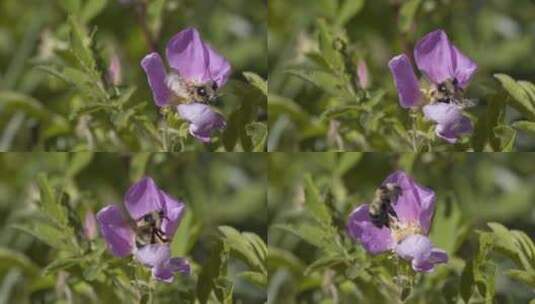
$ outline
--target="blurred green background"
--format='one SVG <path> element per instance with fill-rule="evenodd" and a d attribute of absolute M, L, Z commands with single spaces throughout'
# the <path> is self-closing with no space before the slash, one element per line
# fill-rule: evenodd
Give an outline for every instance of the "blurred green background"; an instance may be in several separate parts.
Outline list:
<path fill-rule="evenodd" d="M 464 53 L 478 63 L 479 69 L 466 93 L 466 97 L 478 99 L 479 105 L 471 111 L 479 117 L 485 113 L 488 98 L 501 90 L 499 82 L 491 76 L 496 73 L 505 73 L 518 80 L 535 81 L 535 58 L 532 53 L 535 48 L 535 2 L 528 0 L 383 0 L 378 1 L 364 0 L 296 0 L 292 1 L 270 0 L 268 4 L 268 44 L 270 99 L 284 102 L 278 97 L 289 98 L 297 105 L 270 107 L 269 124 L 270 128 L 269 149 L 273 151 L 315 151 L 328 149 L 329 126 L 320 121 L 321 115 L 328 109 L 337 105 L 331 95 L 308 82 L 289 73 L 289 69 L 313 66 L 312 61 L 304 55 L 318 49 L 318 20 L 324 20 L 334 34 L 347 40 L 347 47 L 355 57 L 367 62 L 370 80 L 370 91 L 384 89 L 387 93 L 382 98 L 378 107 L 383 113 L 392 113 L 406 120 L 406 112 L 399 107 L 397 93 L 387 63 L 394 56 L 404 52 L 410 54 L 416 42 L 427 33 L 440 28 L 446 31 L 451 41 Z M 535 141 L 525 133 L 519 132 L 518 150 L 531 151 L 535 146 Z M 413 16 L 412 23 L 406 18 L 400 18 L 399 7 L 411 3 L 404 16 Z M 508 111 L 507 123 L 520 117 L 516 111 Z M 357 13 L 342 19 L 349 11 L 343 7 L 357 7 Z M 395 145 L 389 151 L 397 149 Z M 366 124 L 361 122 L 366 130 Z"/>
<path fill-rule="evenodd" d="M 254 232 L 267 241 L 266 220 L 266 159 L 260 154 L 231 154 L 203 153 L 160 154 L 56 153 L 1 153 L 0 158 L 0 248 L 0 303 L 69 303 L 65 293 L 70 290 L 73 303 L 102 303 L 116 299 L 111 295 L 121 289 L 96 280 L 84 281 L 86 268 L 83 275 L 74 268 L 67 269 L 68 276 L 53 272 L 41 276 L 44 266 L 65 255 L 28 234 L 13 227 L 32 223 L 40 218 L 36 206 L 39 194 L 35 181 L 36 174 L 46 173 L 53 188 L 60 187 L 70 196 L 70 205 L 82 219 L 88 211 L 96 212 L 105 205 L 112 203 L 122 203 L 124 194 L 132 183 L 144 175 L 151 176 L 161 188 L 171 195 L 184 201 L 187 209 L 186 215 L 172 244 L 173 255 L 186 256 L 195 264 L 192 279 L 176 278 L 174 285 L 158 284 L 156 303 L 177 303 L 178 292 L 195 292 L 195 280 L 205 265 L 211 246 L 218 237 L 217 226 L 228 225 L 242 231 Z M 235 303 L 264 303 L 266 292 L 236 275 L 248 268 L 241 260 L 230 257 L 228 277 L 234 284 Z M 106 253 L 103 258 L 114 261 Z M 99 239 L 97 245 L 104 246 Z"/>
<path fill-rule="evenodd" d="M 14 97 L 6 94 L 0 94 L 0 131 L 3 137 L 0 143 L 0 150 L 26 151 L 31 149 L 66 150 L 83 149 L 84 138 L 80 134 L 80 127 L 85 123 L 78 121 L 75 111 L 88 102 L 72 86 L 35 67 L 45 65 L 64 65 L 70 63 L 69 27 L 66 19 L 70 12 L 81 11 L 77 21 L 86 25 L 89 32 L 94 33 L 95 47 L 103 58 L 98 58 L 99 70 L 108 65 L 114 55 L 118 56 L 122 67 L 122 85 L 137 88 L 131 99 L 131 108 L 142 103 L 146 104 L 142 112 L 151 123 L 158 118 L 158 109 L 154 104 L 146 77 L 140 66 L 141 59 L 150 52 L 133 5 L 120 5 L 118 0 L 2 0 L 0 4 L 0 93 L 13 92 L 23 95 Z M 231 62 L 233 72 L 230 79 L 245 81 L 242 73 L 248 70 L 267 78 L 266 42 L 266 5 L 264 1 L 232 0 L 152 0 L 148 2 L 147 21 L 150 30 L 154 32 L 158 51 L 165 60 L 165 46 L 172 36 L 186 27 L 197 27 L 206 41 Z M 216 105 L 227 116 L 239 107 L 241 100 L 234 94 L 223 91 L 223 96 Z M 153 147 L 147 147 L 141 143 L 134 144 L 128 148 L 114 147 L 112 142 L 103 147 L 96 147 L 100 151 L 135 151 L 139 150 L 158 151 Z M 120 134 L 127 143 L 134 141 L 138 135 Z M 265 117 L 265 110 L 257 115 Z M 120 120 L 118 116 L 110 120 Z"/>
<path fill-rule="evenodd" d="M 413 299 L 405 303 L 460 303 L 444 297 L 451 294 L 458 295 L 463 264 L 473 258 L 477 250 L 477 230 L 489 230 L 485 223 L 498 222 L 510 229 L 522 230 L 535 240 L 535 169 L 534 154 L 526 153 L 425 153 L 421 154 L 367 153 L 271 153 L 269 157 L 268 222 L 268 242 L 272 258 L 268 263 L 271 277 L 268 293 L 269 303 L 277 303 L 282 299 L 287 299 L 287 303 L 334 303 L 326 283 L 332 281 L 338 289 L 340 303 L 384 303 L 380 293 L 386 286 L 365 283 L 365 281 L 355 279 L 356 289 L 347 288 L 353 269 L 329 267 L 328 261 L 320 262 L 328 255 L 325 248 L 319 248 L 287 231 L 276 227 L 282 224 L 299 225 L 307 222 L 314 225 L 305 202 L 305 176 L 310 175 L 321 193 L 321 201 L 327 205 L 333 218 L 333 222 L 345 245 L 352 253 L 362 257 L 361 263 L 377 262 L 381 266 L 381 258 L 373 259 L 359 248 L 358 243 L 350 241 L 345 232 L 347 217 L 355 207 L 372 199 L 376 188 L 392 172 L 399 169 L 405 170 L 420 184 L 433 189 L 436 194 L 435 214 L 431 234 L 431 238 L 435 246 L 445 249 L 450 256 L 450 262 L 444 266 L 439 266 L 435 272 L 423 275 L 413 293 Z M 493 254 L 491 260 L 497 264 L 496 287 L 496 297 L 492 303 L 527 303 L 535 297 L 535 290 L 508 278 L 504 273 L 507 269 L 518 268 L 503 255 Z M 304 271 L 314 263 L 319 270 L 303 275 Z M 321 243 L 321 235 L 315 238 Z M 363 265 L 351 265 L 357 269 Z M 384 275 L 378 270 L 377 275 Z"/>

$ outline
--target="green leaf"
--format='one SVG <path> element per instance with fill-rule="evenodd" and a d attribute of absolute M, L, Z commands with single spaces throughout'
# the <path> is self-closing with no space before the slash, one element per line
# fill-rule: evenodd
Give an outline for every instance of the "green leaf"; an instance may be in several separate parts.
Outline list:
<path fill-rule="evenodd" d="M 266 81 L 263 78 L 256 74 L 252 72 L 243 72 L 243 75 L 251 85 L 257 88 L 266 96 L 268 95 L 268 85 Z"/>
<path fill-rule="evenodd" d="M 16 267 L 20 269 L 29 277 L 37 276 L 39 272 L 39 268 L 34 262 L 21 252 L 13 250 L 8 248 L 0 247 L 0 272 L 4 273 L 7 270 Z"/>
<path fill-rule="evenodd" d="M 260 271 L 266 274 L 265 261 L 265 254 L 263 257 L 258 254 L 262 253 L 256 249 L 257 245 L 253 245 L 250 240 L 251 240 L 251 236 L 244 235 L 235 229 L 229 226 L 219 226 L 218 230 L 223 234 L 225 242 L 230 249 L 235 252 L 240 256 L 244 258 L 248 265 L 255 270 Z"/>
<path fill-rule="evenodd" d="M 470 260 L 466 262 L 466 265 L 462 273 L 460 282 L 460 286 L 459 288 L 461 296 L 463 299 L 465 303 L 469 303 L 469 301 L 472 295 L 474 287 L 474 268 L 473 270 L 474 260 Z"/>
<path fill-rule="evenodd" d="M 71 158 L 70 161 L 69 166 L 66 172 L 66 175 L 70 177 L 74 177 L 91 163 L 94 153 L 92 152 L 76 152 L 78 153 L 73 153 Z"/>
<path fill-rule="evenodd" d="M 525 81 L 522 85 L 509 76 L 504 74 L 495 74 L 494 77 L 498 79 L 507 92 L 513 97 L 513 99 L 509 99 L 511 106 L 515 107 L 519 111 L 528 117 L 532 120 L 535 120 L 535 99 L 531 99 L 532 94 L 531 90 L 526 91 L 526 86 Z"/>
<path fill-rule="evenodd" d="M 90 21 L 99 14 L 100 14 L 107 4 L 107 0 L 89 0 L 91 1 L 86 1 L 85 5 L 82 10 L 81 15 L 81 17 L 84 23 L 86 23 Z"/>
<path fill-rule="evenodd" d="M 209 256 L 204 263 L 197 282 L 196 293 L 201 304 L 207 303 L 211 293 L 216 287 L 216 282 L 217 278 L 224 276 L 226 272 L 225 270 L 228 259 L 228 250 L 223 243 L 218 241 L 208 250 Z"/>
<path fill-rule="evenodd" d="M 253 152 L 264 152 L 266 148 L 266 142 L 268 133 L 267 126 L 263 123 L 257 122 L 254 122 L 247 124 L 246 129 L 247 134 L 251 139 L 253 146 Z"/>
<path fill-rule="evenodd" d="M 307 276 L 311 275 L 314 272 L 325 268 L 329 268 L 335 265 L 342 264 L 346 263 L 346 258 L 340 255 L 328 255 L 320 258 L 316 260 L 305 269 L 304 275 Z"/>
<path fill-rule="evenodd" d="M 86 70 L 93 71 L 96 67 L 96 63 L 93 57 L 93 54 L 89 46 L 90 44 L 90 40 L 88 36 L 82 26 L 75 17 L 71 15 L 68 20 L 69 22 L 71 33 L 71 43 L 72 51 L 75 56 L 80 62 L 82 67 Z"/>
<path fill-rule="evenodd" d="M 331 73 L 320 70 L 315 70 L 309 69 L 305 70 L 299 69 L 288 69 L 287 73 L 291 74 L 311 83 L 326 92 L 336 96 L 340 95 L 345 96 L 346 92 L 344 90 L 344 83 L 342 80 Z"/>
<path fill-rule="evenodd" d="M 307 223 L 302 223 L 298 224 L 291 225 L 287 224 L 277 224 L 272 227 L 276 229 L 281 229 L 285 231 L 289 232 L 297 236 L 310 244 L 319 248 L 324 248 L 326 243 L 328 242 L 327 235 L 324 229 L 320 228 L 318 225 L 314 225 Z"/>
<path fill-rule="evenodd" d="M 344 0 L 340 5 L 336 19 L 335 19 L 337 26 L 341 27 L 343 26 L 361 11 L 364 6 L 365 2 L 364 0 Z"/>
<path fill-rule="evenodd" d="M 530 286 L 530 287 L 535 288 L 535 272 L 531 272 L 519 270 L 508 270 L 504 273 L 506 273 L 506 275 L 515 280 L 523 283 Z"/>
<path fill-rule="evenodd" d="M 535 122 L 527 121 L 517 121 L 512 124 L 513 128 L 517 129 L 518 130 L 526 132 L 532 135 L 535 135 Z"/>
<path fill-rule="evenodd" d="M 349 152 L 341 154 L 340 155 L 338 161 L 337 166 L 334 171 L 334 174 L 338 176 L 342 176 L 359 163 L 362 158 L 363 154 L 360 152 Z"/>
<path fill-rule="evenodd" d="M 48 180 L 45 174 L 39 174 L 37 177 L 37 184 L 39 189 L 40 195 L 39 205 L 41 210 L 54 222 L 59 223 L 60 227 L 66 226 L 68 222 L 67 215 L 65 211 L 62 207 L 48 182 Z"/>
<path fill-rule="evenodd" d="M 419 7 L 422 1 L 420 0 L 408 0 L 402 4 L 399 15 L 398 24 L 399 28 L 402 33 L 406 33 L 410 30 L 413 23 L 414 18 Z"/>
<path fill-rule="evenodd" d="M 130 169 L 129 174 L 130 180 L 131 182 L 135 182 L 141 179 L 146 173 L 146 167 L 149 162 L 151 157 L 151 153 L 147 152 L 143 152 L 145 153 L 137 153 L 133 155 L 130 161 Z"/>
<path fill-rule="evenodd" d="M 305 204 L 307 208 L 311 213 L 319 222 L 327 225 L 331 225 L 331 216 L 327 207 L 322 199 L 319 191 L 310 175 L 305 176 Z"/>
<path fill-rule="evenodd" d="M 261 288 L 264 288 L 267 284 L 267 277 L 264 273 L 249 271 L 245 271 L 247 272 L 242 272 L 238 275 L 241 277 L 256 285 Z"/>
<path fill-rule="evenodd" d="M 516 138 L 516 130 L 506 125 L 500 125 L 493 128 L 494 135 L 498 141 L 498 146 L 493 149 L 504 152 L 509 152 L 513 151 Z"/>
<path fill-rule="evenodd" d="M 332 34 L 325 20 L 321 19 L 317 22 L 319 33 L 319 46 L 320 52 L 326 61 L 329 65 L 332 71 L 344 71 L 344 61 L 340 52 L 335 47 L 335 39 Z"/>

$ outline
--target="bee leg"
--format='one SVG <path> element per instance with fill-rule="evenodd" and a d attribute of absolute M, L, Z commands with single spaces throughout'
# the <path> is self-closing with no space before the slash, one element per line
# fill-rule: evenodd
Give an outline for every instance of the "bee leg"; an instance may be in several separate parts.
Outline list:
<path fill-rule="evenodd" d="M 165 235 L 165 234 L 161 229 L 157 228 L 155 231 L 155 234 L 158 238 L 160 240 L 163 242 L 169 242 L 169 240 Z"/>

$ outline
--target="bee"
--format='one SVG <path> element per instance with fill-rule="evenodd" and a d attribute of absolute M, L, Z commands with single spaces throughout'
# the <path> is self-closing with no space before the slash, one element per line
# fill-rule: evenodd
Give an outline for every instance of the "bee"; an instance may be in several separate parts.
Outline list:
<path fill-rule="evenodd" d="M 439 102 L 445 103 L 454 104 L 460 107 L 465 108 L 472 107 L 476 105 L 476 101 L 473 99 L 464 98 L 463 96 L 464 92 L 463 88 L 460 87 L 456 78 L 452 79 L 454 80 L 449 79 L 437 85 L 428 92 L 432 103 Z"/>
<path fill-rule="evenodd" d="M 172 98 L 172 103 L 177 104 L 202 103 L 206 104 L 214 102 L 217 97 L 218 84 L 212 80 L 202 84 L 194 83 L 185 79 L 179 75 L 171 72 L 166 78 L 166 84 L 174 94 Z"/>
<path fill-rule="evenodd" d="M 136 242 L 140 245 L 152 244 L 159 243 L 166 243 L 170 240 L 166 237 L 164 232 L 160 228 L 163 221 L 165 219 L 169 220 L 165 215 L 163 210 L 162 210 L 149 213 L 145 215 L 138 221 L 136 225 L 137 235 L 140 238 L 136 238 Z"/>
<path fill-rule="evenodd" d="M 372 222 L 376 227 L 381 228 L 384 226 L 390 228 L 390 223 L 393 218 L 397 219 L 397 215 L 392 205 L 397 203 L 397 198 L 401 195 L 402 191 L 401 187 L 395 183 L 386 183 L 378 188 L 375 193 L 375 197 L 369 205 L 369 209 L 368 213 L 370 218 Z"/>

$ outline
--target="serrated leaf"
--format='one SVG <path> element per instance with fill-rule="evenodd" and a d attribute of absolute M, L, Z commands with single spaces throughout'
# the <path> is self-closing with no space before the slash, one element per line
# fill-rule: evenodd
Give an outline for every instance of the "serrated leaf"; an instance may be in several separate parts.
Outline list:
<path fill-rule="evenodd" d="M 319 191 L 310 175 L 305 176 L 305 204 L 307 208 L 311 213 L 318 221 L 327 225 L 331 225 L 331 216 L 327 207 L 322 199 Z"/>
<path fill-rule="evenodd" d="M 408 0 L 402 4 L 399 15 L 398 24 L 401 32 L 406 33 L 410 30 L 417 11 L 421 3 L 421 0 Z"/>
<path fill-rule="evenodd" d="M 268 84 L 263 78 L 256 74 L 252 72 L 243 72 L 243 75 L 251 85 L 257 88 L 266 96 L 268 95 Z"/>
<path fill-rule="evenodd" d="M 511 106 L 515 107 L 519 111 L 530 118 L 530 119 L 535 120 L 535 100 L 530 100 L 530 93 L 526 92 L 523 86 L 516 82 L 514 79 L 507 75 L 503 74 L 495 74 L 494 77 L 497 78 L 505 89 L 513 98 L 509 99 Z"/>

